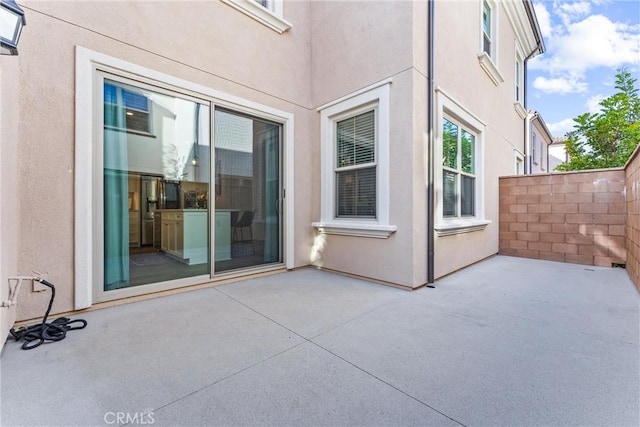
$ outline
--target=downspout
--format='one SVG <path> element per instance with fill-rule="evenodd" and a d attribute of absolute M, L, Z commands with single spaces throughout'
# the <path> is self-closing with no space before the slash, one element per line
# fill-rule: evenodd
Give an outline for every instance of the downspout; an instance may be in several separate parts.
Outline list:
<path fill-rule="evenodd" d="M 539 39 L 537 42 L 536 48 L 525 58 L 523 66 L 524 68 L 524 85 L 523 96 L 524 108 L 527 113 L 526 117 L 524 121 L 524 154 L 525 158 L 524 167 L 524 174 L 530 174 L 532 169 L 531 165 L 531 161 L 529 153 L 529 147 L 530 141 L 528 133 L 529 129 L 529 124 L 531 117 L 527 106 L 528 80 L 528 73 L 527 62 L 537 53 L 541 50 L 541 42 Z"/>
<path fill-rule="evenodd" d="M 427 123 L 428 140 L 427 143 L 427 246 L 427 282 L 432 283 L 435 281 L 434 276 L 434 247 L 435 235 L 434 226 L 435 194 L 434 183 L 435 179 L 434 169 L 435 165 L 434 156 L 435 149 L 434 122 L 434 100 L 435 96 L 434 87 L 434 21 L 435 0 L 429 0 L 428 5 L 428 50 L 427 54 L 428 64 Z"/>
<path fill-rule="evenodd" d="M 543 54 L 545 50 L 543 39 L 537 20 L 535 16 L 535 11 L 530 0 L 523 0 L 525 7 L 525 11 L 534 31 L 534 36 L 536 40 L 536 48 L 525 58 L 523 66 L 524 68 L 524 86 L 523 97 L 524 107 L 527 113 L 527 117 L 524 122 L 524 134 L 525 168 L 525 174 L 531 173 L 530 172 L 529 146 L 527 121 L 529 120 L 529 112 L 527 104 L 528 71 L 527 62 L 537 53 Z"/>

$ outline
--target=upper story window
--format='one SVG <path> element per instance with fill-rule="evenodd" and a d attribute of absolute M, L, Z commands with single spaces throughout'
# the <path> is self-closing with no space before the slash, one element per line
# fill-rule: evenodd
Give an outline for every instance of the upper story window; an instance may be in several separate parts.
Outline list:
<path fill-rule="evenodd" d="M 104 88 L 104 127 L 135 132 L 150 133 L 149 99 L 143 94 L 128 86 L 111 83 L 105 83 Z M 124 108 L 124 114 L 119 114 L 118 108 Z"/>
<path fill-rule="evenodd" d="M 523 103 L 523 82 L 524 78 L 523 73 L 523 63 L 521 58 L 519 54 L 517 54 L 515 64 L 515 101 L 518 102 Z"/>
<path fill-rule="evenodd" d="M 484 70 L 492 81 L 496 86 L 505 81 L 498 68 L 498 4 L 491 0 L 484 0 L 481 2 L 480 15 L 480 51 L 478 58 L 480 65 Z"/>
<path fill-rule="evenodd" d="M 492 9 L 487 1 L 483 1 L 482 21 L 483 37 L 483 50 L 487 55 L 492 56 L 492 49 L 493 27 Z"/>
<path fill-rule="evenodd" d="M 220 0 L 275 31 L 281 34 L 293 27 L 291 23 L 284 19 L 284 9 L 283 0 Z"/>

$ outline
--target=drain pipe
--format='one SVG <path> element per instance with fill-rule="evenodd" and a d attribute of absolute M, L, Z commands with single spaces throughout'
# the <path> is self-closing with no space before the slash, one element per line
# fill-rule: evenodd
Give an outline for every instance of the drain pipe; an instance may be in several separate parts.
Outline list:
<path fill-rule="evenodd" d="M 531 1 L 529 0 L 524 0 L 525 11 L 530 22 L 534 30 L 534 36 L 536 40 L 536 46 L 532 52 L 524 59 L 523 68 L 524 66 L 524 86 L 523 97 L 524 107 L 527 113 L 527 116 L 524 122 L 524 134 L 525 168 L 525 174 L 531 173 L 531 161 L 530 156 L 528 132 L 530 117 L 529 111 L 527 105 L 527 99 L 528 73 L 527 62 L 534 57 L 537 53 L 542 54 L 545 52 L 545 48 L 543 39 L 535 13 L 535 10 Z"/>
<path fill-rule="evenodd" d="M 434 158 L 435 142 L 434 129 L 435 125 L 434 116 L 434 100 L 435 96 L 434 87 L 434 32 L 434 20 L 435 0 L 429 0 L 428 5 L 428 50 L 427 54 L 428 64 L 427 123 L 428 140 L 427 143 L 427 227 L 427 283 L 434 283 L 434 246 L 435 234 L 434 230 L 435 192 L 434 186 L 435 176 L 434 171 L 435 163 Z"/>
<path fill-rule="evenodd" d="M 529 131 L 531 116 L 527 106 L 527 96 L 528 76 L 527 63 L 534 55 L 540 51 L 542 42 L 538 41 L 536 47 L 525 59 L 523 64 L 524 70 L 524 77 L 523 100 L 524 106 L 526 113 L 526 117 L 524 120 L 524 154 L 525 158 L 524 167 L 524 174 L 530 174 L 532 168 L 530 154 L 530 144 Z"/>

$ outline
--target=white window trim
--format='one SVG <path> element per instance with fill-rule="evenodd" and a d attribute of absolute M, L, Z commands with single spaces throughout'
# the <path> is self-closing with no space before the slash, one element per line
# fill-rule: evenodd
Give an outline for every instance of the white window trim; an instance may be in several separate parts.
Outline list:
<path fill-rule="evenodd" d="M 514 173 L 515 175 L 519 175 L 524 174 L 524 158 L 525 160 L 524 154 L 519 151 L 516 149 L 514 149 Z M 521 163 L 523 167 L 523 172 L 519 174 L 518 167 L 518 162 L 522 162 Z"/>
<path fill-rule="evenodd" d="M 283 18 L 283 0 L 268 0 L 268 9 L 258 3 L 254 0 L 220 0 L 223 2 L 236 9 L 255 20 L 281 34 L 293 27 L 292 24 Z"/>
<path fill-rule="evenodd" d="M 294 143 L 294 115 L 274 108 L 215 90 L 211 88 L 165 74 L 78 46 L 76 46 L 75 120 L 74 234 L 74 309 L 82 309 L 92 306 L 96 296 L 93 288 L 95 263 L 94 258 L 94 215 L 93 196 L 96 185 L 94 148 L 92 143 L 97 133 L 102 131 L 102 118 L 95 107 L 95 100 L 100 98 L 100 90 L 95 83 L 99 70 L 115 72 L 119 76 L 145 82 L 159 83 L 203 100 L 211 102 L 213 106 L 222 106 L 282 124 L 283 134 L 283 189 L 286 189 L 286 197 L 283 201 L 283 258 L 285 267 L 289 269 L 294 268 Z M 135 288 L 116 291 L 119 297 L 127 297 L 141 292 Z M 205 283 L 201 279 L 185 280 L 185 284 Z M 153 292 L 164 290 L 163 285 L 144 285 L 153 287 Z M 213 247 L 215 241 L 212 229 L 210 254 L 214 254 Z M 176 287 L 176 282 L 166 282 L 167 289 Z M 208 275 L 206 282 L 211 280 Z"/>
<path fill-rule="evenodd" d="M 435 205 L 435 223 L 434 228 L 437 236 L 445 236 L 484 230 L 491 221 L 485 219 L 484 186 L 485 175 L 484 168 L 485 134 L 486 125 L 485 123 L 438 87 L 436 89 L 437 105 L 435 162 L 437 169 L 435 176 L 436 192 L 441 196 L 436 198 Z M 476 135 L 475 158 L 475 209 L 476 215 L 472 218 L 443 218 L 442 193 L 443 188 L 442 175 L 442 151 L 443 141 L 442 128 L 445 115 L 468 127 L 467 130 L 471 131 Z"/>
<path fill-rule="evenodd" d="M 492 30 L 491 41 L 491 55 L 488 55 L 484 50 L 484 32 L 482 23 L 483 9 L 483 1 L 479 2 L 480 19 L 479 20 L 479 49 L 478 60 L 481 67 L 487 74 L 493 83 L 497 86 L 504 82 L 504 78 L 499 71 L 497 65 L 499 62 L 498 56 L 499 48 L 498 44 L 499 38 L 498 30 L 499 26 L 498 17 L 497 3 L 492 0 L 486 0 L 491 10 L 491 26 Z"/>
<path fill-rule="evenodd" d="M 527 116 L 527 112 L 524 106 L 524 93 L 525 89 L 524 72 L 524 56 L 517 40 L 515 42 L 515 52 L 514 75 L 514 108 L 520 118 L 524 120 Z M 520 82 L 519 86 L 517 84 L 518 80 Z M 519 64 L 519 68 L 515 64 Z M 519 87 L 519 90 L 515 89 Z"/>
<path fill-rule="evenodd" d="M 391 79 L 387 79 L 324 105 L 318 108 L 321 116 L 321 221 L 311 223 L 320 233 L 362 237 L 387 238 L 397 230 L 397 226 L 389 224 L 389 135 L 390 93 Z M 353 112 L 367 105 L 376 106 L 376 148 L 377 170 L 376 219 L 346 218 L 335 218 L 335 176 L 334 172 L 335 146 L 334 126 L 337 120 L 344 118 Z"/>

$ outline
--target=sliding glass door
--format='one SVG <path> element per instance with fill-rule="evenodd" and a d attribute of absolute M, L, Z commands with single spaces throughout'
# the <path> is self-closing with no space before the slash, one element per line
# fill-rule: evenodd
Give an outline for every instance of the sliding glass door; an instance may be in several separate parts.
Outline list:
<path fill-rule="evenodd" d="M 216 107 L 212 110 L 211 103 L 171 91 L 105 75 L 102 81 L 103 102 L 102 151 L 102 219 L 101 223 L 103 283 L 100 292 L 115 295 L 114 291 L 161 283 L 167 288 L 207 281 L 217 273 L 279 263 L 283 261 L 282 239 L 281 124 Z M 211 151 L 212 127 L 214 147 Z"/>
<path fill-rule="evenodd" d="M 103 209 L 104 291 L 210 274 L 209 242 L 210 182 L 210 105 L 195 100 L 105 78 L 103 84 Z"/>
<path fill-rule="evenodd" d="M 227 110 L 216 108 L 214 115 L 215 198 L 215 272 L 222 272 L 242 268 L 282 262 L 281 215 L 281 125 Z"/>

